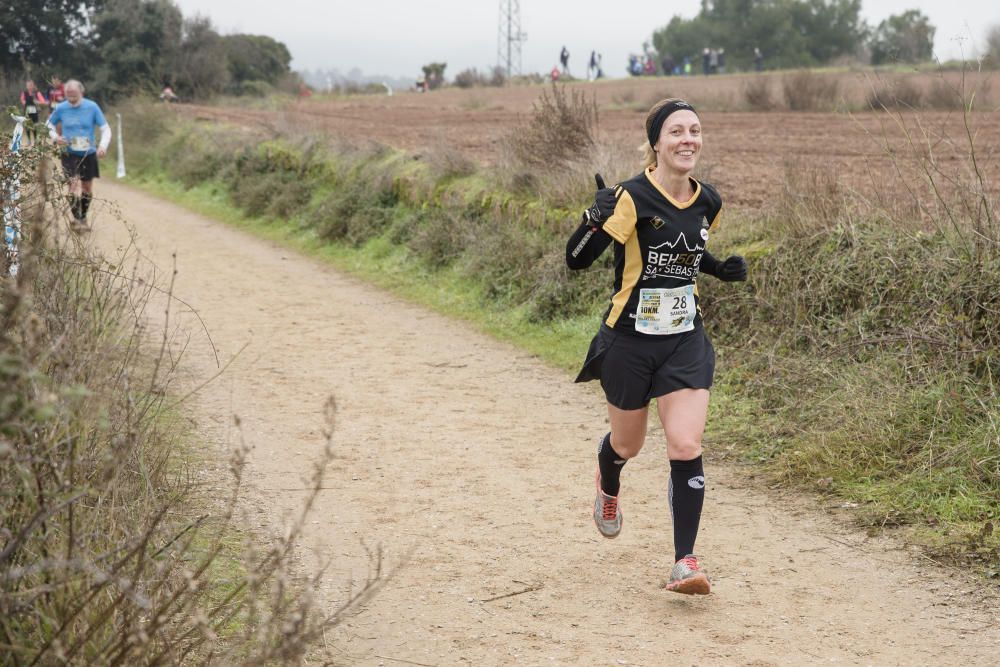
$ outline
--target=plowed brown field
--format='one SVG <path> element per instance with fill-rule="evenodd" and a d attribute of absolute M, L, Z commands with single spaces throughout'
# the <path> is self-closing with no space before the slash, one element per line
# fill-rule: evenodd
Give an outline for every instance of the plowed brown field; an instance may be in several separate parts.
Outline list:
<path fill-rule="evenodd" d="M 632 148 L 643 144 L 645 112 L 652 103 L 666 96 L 683 95 L 700 109 L 706 136 L 702 164 L 704 176 L 720 189 L 728 205 L 756 206 L 781 193 L 788 173 L 814 169 L 835 177 L 843 187 L 866 192 L 874 182 L 880 187 L 895 187 L 897 165 L 908 181 L 922 178 L 916 156 L 933 155 L 936 164 L 945 174 L 958 175 L 966 166 L 970 136 L 960 110 L 905 112 L 753 112 L 725 109 L 740 109 L 748 76 L 635 79 L 570 84 L 568 88 L 594 97 L 599 109 L 599 140 Z M 505 138 L 526 120 L 545 85 L 504 88 L 448 89 L 425 94 L 406 92 L 389 95 L 324 96 L 292 103 L 282 110 L 182 105 L 180 113 L 201 119 L 216 120 L 274 131 L 317 133 L 352 142 L 375 141 L 415 153 L 451 148 L 484 165 L 498 161 Z M 996 184 L 1000 179 L 1000 164 L 992 149 L 1000 145 L 1000 113 L 990 106 L 988 82 L 969 118 L 981 166 Z M 830 75 L 830 84 L 842 91 L 840 105 L 863 108 L 866 90 L 879 83 L 861 74 Z M 781 74 L 769 75 L 773 98 L 781 103 Z M 926 88 L 941 78 L 927 73 L 918 83 Z M 909 145 L 902 128 L 907 128 L 915 145 Z M 958 86 L 957 74 L 951 73 L 947 81 Z M 617 179 L 631 174 L 614 174 Z"/>

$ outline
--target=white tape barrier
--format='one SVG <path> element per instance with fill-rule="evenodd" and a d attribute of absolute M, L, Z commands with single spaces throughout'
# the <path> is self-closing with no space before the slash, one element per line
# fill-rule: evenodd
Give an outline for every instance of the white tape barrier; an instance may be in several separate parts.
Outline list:
<path fill-rule="evenodd" d="M 117 135 L 117 167 L 116 178 L 121 179 L 126 177 L 125 161 L 123 147 L 123 133 L 122 122 L 120 113 L 116 113 Z"/>
<path fill-rule="evenodd" d="M 19 152 L 23 133 L 23 127 L 26 117 L 11 115 L 16 123 L 10 146 L 12 169 L 12 175 L 3 209 L 5 251 L 8 255 L 10 261 L 9 272 L 11 276 L 16 276 L 19 270 L 18 251 L 18 243 L 21 233 L 21 222 L 18 202 L 20 198 L 19 177 L 15 154 Z"/>

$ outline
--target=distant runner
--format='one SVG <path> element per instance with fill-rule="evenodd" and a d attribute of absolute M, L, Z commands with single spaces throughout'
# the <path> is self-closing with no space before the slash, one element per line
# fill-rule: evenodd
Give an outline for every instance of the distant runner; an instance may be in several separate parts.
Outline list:
<path fill-rule="evenodd" d="M 62 166 L 70 185 L 70 209 L 78 228 L 87 229 L 87 216 L 93 196 L 93 179 L 99 177 L 98 158 L 104 157 L 111 140 L 111 129 L 98 105 L 94 102 L 83 97 L 84 87 L 78 80 L 68 80 L 65 86 L 67 100 L 56 107 L 47 122 L 50 136 L 56 144 L 64 147 Z M 94 141 L 97 128 L 101 131 L 99 145 Z"/>
<path fill-rule="evenodd" d="M 737 255 L 720 262 L 705 250 L 710 232 L 717 227 L 723 202 L 714 187 L 691 178 L 702 148 L 701 122 L 692 105 L 673 97 L 656 103 L 646 117 L 647 146 L 644 172 L 610 189 L 598 174 L 596 198 L 567 244 L 566 262 L 571 269 L 587 268 L 614 242 L 614 294 L 576 382 L 599 379 L 607 399 L 611 430 L 600 442 L 597 455 L 596 490 L 593 518 L 601 535 L 614 539 L 622 529 L 623 517 L 619 502 L 620 474 L 625 463 L 639 453 L 646 437 L 648 404 L 654 398 L 663 427 L 671 466 L 668 499 L 673 521 L 675 560 L 666 589 L 680 593 L 709 594 L 711 584 L 693 552 L 704 500 L 705 484 L 701 445 L 715 365 L 714 349 L 703 328 L 696 279 L 699 270 L 727 282 L 747 279 L 746 261 Z"/>
<path fill-rule="evenodd" d="M 50 86 L 47 92 L 48 102 L 50 109 L 50 113 L 54 110 L 57 105 L 65 100 L 65 86 L 59 77 L 53 76 L 51 80 Z"/>
<path fill-rule="evenodd" d="M 25 87 L 20 94 L 20 102 L 23 115 L 30 119 L 33 123 L 25 127 L 25 135 L 31 144 L 35 143 L 37 139 L 37 128 L 33 125 L 39 122 L 40 118 L 40 110 L 47 105 L 47 101 L 41 91 L 37 89 L 34 81 L 30 79 L 25 82 Z"/>

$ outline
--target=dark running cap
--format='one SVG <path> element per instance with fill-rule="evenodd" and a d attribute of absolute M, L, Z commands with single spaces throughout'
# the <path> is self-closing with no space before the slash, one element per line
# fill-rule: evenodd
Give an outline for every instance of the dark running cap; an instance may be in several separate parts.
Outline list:
<path fill-rule="evenodd" d="M 682 100 L 677 100 L 667 104 L 658 111 L 649 129 L 648 140 L 651 147 L 655 146 L 655 144 L 660 134 L 662 127 L 666 120 L 672 113 L 682 110 L 688 110 L 697 113 L 693 106 Z"/>

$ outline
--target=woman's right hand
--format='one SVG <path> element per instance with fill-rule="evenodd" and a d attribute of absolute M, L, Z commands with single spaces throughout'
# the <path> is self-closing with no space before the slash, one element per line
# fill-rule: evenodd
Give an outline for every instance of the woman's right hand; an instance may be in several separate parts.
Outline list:
<path fill-rule="evenodd" d="M 617 202 L 614 189 L 606 187 L 603 177 L 599 173 L 595 175 L 595 181 L 597 186 L 597 190 L 594 203 L 589 208 L 584 211 L 584 221 L 596 228 L 600 228 L 611 216 L 614 212 Z"/>

